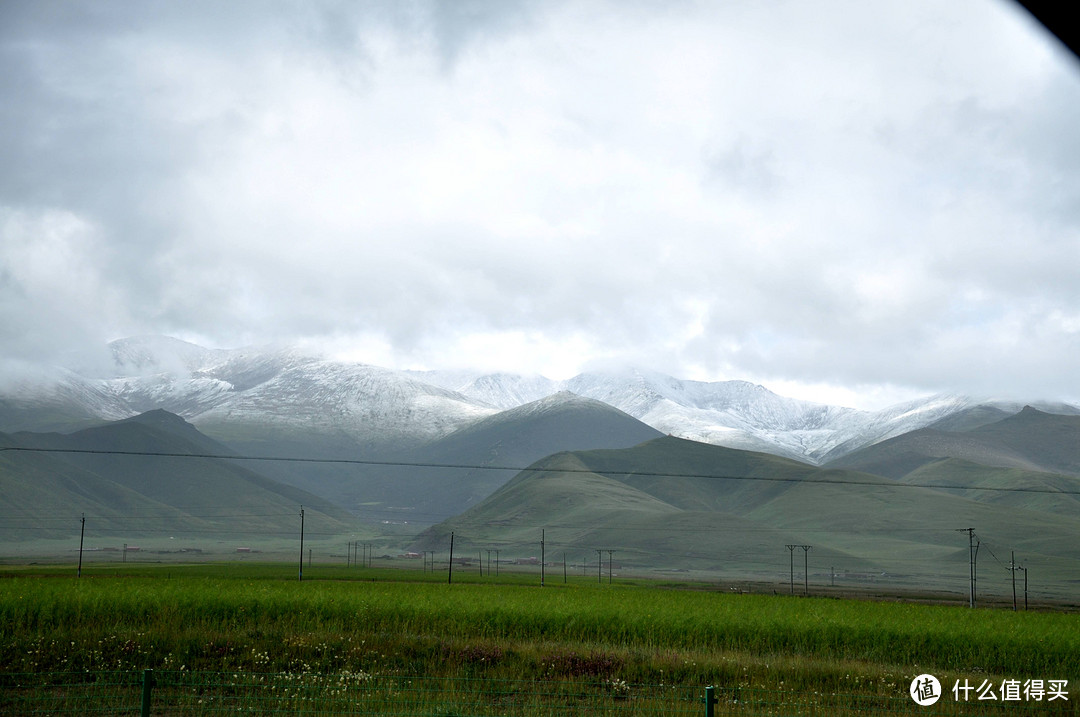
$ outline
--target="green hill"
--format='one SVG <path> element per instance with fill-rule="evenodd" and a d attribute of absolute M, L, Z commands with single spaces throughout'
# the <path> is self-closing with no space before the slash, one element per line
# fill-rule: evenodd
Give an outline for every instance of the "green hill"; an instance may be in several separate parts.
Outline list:
<path fill-rule="evenodd" d="M 795 561 L 807 560 L 819 584 L 823 579 L 893 583 L 912 588 L 967 590 L 968 544 L 963 528 L 974 527 L 984 547 L 980 564 L 988 582 L 1001 588 L 1012 575 L 1002 562 L 1012 549 L 1026 561 L 1060 573 L 1056 589 L 1068 593 L 1068 580 L 1078 578 L 1080 520 L 1073 511 L 1046 512 L 1038 498 L 1018 491 L 1015 500 L 981 500 L 851 470 L 822 469 L 783 458 L 664 437 L 627 449 L 561 453 L 536 462 L 477 506 L 422 533 L 414 549 L 445 551 L 452 531 L 462 555 L 496 547 L 508 555 L 538 555 L 541 534 L 553 555 L 570 554 L 572 563 L 596 565 L 604 550 L 615 550 L 622 564 L 641 570 L 701 570 L 737 579 L 786 580 Z M 790 546 L 812 545 L 809 556 Z"/>
<path fill-rule="evenodd" d="M 376 461 L 384 461 L 386 465 L 331 465 L 305 464 L 303 474 L 297 476 L 294 464 L 273 465 L 274 476 L 327 497 L 367 521 L 407 522 L 411 525 L 430 525 L 457 514 L 482 501 L 525 466 L 559 451 L 633 446 L 663 434 L 607 404 L 568 393 L 561 393 L 485 418 L 436 441 L 410 449 L 370 457 Z"/>
<path fill-rule="evenodd" d="M 949 432 L 930 429 L 920 429 L 856 451 L 826 465 L 831 468 L 856 470 L 896 479 L 900 479 L 927 464 L 945 458 L 955 458 L 983 465 L 1026 470 L 1040 470 L 1040 464 L 1008 446 L 965 432 Z"/>
<path fill-rule="evenodd" d="M 0 432 L 10 432 L 22 430 L 47 431 L 62 430 L 99 424 L 101 419 L 86 409 L 76 404 L 68 404 L 60 401 L 39 403 L 30 405 L 8 397 L 0 397 Z"/>
<path fill-rule="evenodd" d="M 996 468 L 954 458 L 945 458 L 930 462 L 902 477 L 902 482 L 917 485 L 958 486 L 954 488 L 941 488 L 946 492 L 980 502 L 988 502 L 1016 508 L 1074 516 L 1080 515 L 1080 477 L 1012 468 Z"/>
<path fill-rule="evenodd" d="M 352 524 L 347 513 L 311 493 L 273 481 L 236 461 L 198 456 L 231 454 L 228 449 L 206 437 L 181 419 L 161 410 L 67 435 L 28 433 L 2 436 L 0 455 L 0 487 L 5 498 L 0 514 L 0 533 L 6 540 L 52 537 L 77 532 L 80 515 L 91 516 L 95 530 L 121 532 L 127 535 L 174 533 L 185 535 L 271 535 L 296 532 L 300 505 L 325 531 L 344 532 Z"/>
<path fill-rule="evenodd" d="M 857 470 L 900 479 L 925 465 L 947 458 L 952 458 L 989 467 L 1038 472 L 1080 475 L 1080 416 L 1049 414 L 1027 407 L 1020 412 L 997 421 L 983 422 L 992 413 L 978 412 L 979 419 L 940 425 L 975 426 L 967 430 L 945 430 L 930 428 L 914 431 L 859 450 L 829 463 L 828 467 Z"/>
<path fill-rule="evenodd" d="M 1040 411 L 1029 406 L 1024 408 L 1021 412 L 997 422 L 985 425 L 971 431 L 971 435 L 983 440 L 997 444 L 1020 453 L 1047 472 L 1063 473 L 1080 475 L 1080 416 L 1051 414 Z"/>

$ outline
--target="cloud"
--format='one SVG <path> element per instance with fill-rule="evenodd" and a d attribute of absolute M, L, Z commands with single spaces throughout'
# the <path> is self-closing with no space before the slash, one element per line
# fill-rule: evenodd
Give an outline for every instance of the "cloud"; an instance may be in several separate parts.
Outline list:
<path fill-rule="evenodd" d="M 126 313 L 115 291 L 102 278 L 108 250 L 96 228 L 71 213 L 63 211 L 31 212 L 0 210 L 0 342 L 6 347 L 5 358 L 36 360 L 54 357 L 58 352 L 99 339 L 101 332 L 110 330 L 113 321 Z"/>
<path fill-rule="evenodd" d="M 921 390 L 1011 390 L 1075 396 L 1067 356 L 1075 355 L 1080 247 L 1080 88 L 1076 67 L 1005 3 L 666 3 L 417 2 L 6 5 L 1 11 L 0 211 L 4 217 L 0 298 L 9 355 L 28 356 L 130 334 L 170 333 L 225 346 L 272 341 L 324 342 L 339 352 L 432 367 L 500 357 L 513 370 L 564 372 L 595 359 L 624 359 L 674 373 L 811 386 L 898 386 Z"/>

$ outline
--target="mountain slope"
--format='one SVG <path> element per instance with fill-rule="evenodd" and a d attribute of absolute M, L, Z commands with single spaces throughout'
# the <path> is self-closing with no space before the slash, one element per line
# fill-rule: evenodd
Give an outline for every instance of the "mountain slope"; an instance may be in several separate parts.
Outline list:
<path fill-rule="evenodd" d="M 460 512 L 486 497 L 525 466 L 542 457 L 561 451 L 589 448 L 607 448 L 631 446 L 660 436 L 656 430 L 603 403 L 565 393 L 558 394 L 490 416 L 431 443 L 395 453 L 390 459 L 407 465 L 352 467 L 331 481 L 325 473 L 320 488 L 362 517 L 380 520 L 402 520 L 431 524 Z"/>
<path fill-rule="evenodd" d="M 1038 512 L 1055 513 L 1072 516 L 1080 514 L 1080 477 L 1024 469 L 992 467 L 955 458 L 945 458 L 924 464 L 901 478 L 902 483 L 915 485 L 962 486 L 953 489 L 941 488 L 943 491 L 978 501 L 1002 504 Z"/>
<path fill-rule="evenodd" d="M 1018 413 L 995 423 L 985 425 L 971 431 L 972 435 L 987 441 L 997 443 L 1024 455 L 1032 462 L 1037 464 L 1045 470 L 1076 475 L 1080 475 L 1080 416 L 1070 415 L 1053 415 L 1028 406 Z"/>
<path fill-rule="evenodd" d="M 986 466 L 1038 471 L 1041 467 L 1021 452 L 968 433 L 956 433 L 926 429 L 921 429 L 889 439 L 847 455 L 828 464 L 832 468 L 857 470 L 897 479 L 901 478 L 924 465 L 945 458 L 954 458 Z"/>
<path fill-rule="evenodd" d="M 848 470 L 824 469 L 770 455 L 736 450 L 665 437 L 627 449 L 563 453 L 543 459 L 518 475 L 477 506 L 423 533 L 415 549 L 445 550 L 451 531 L 463 552 L 498 546 L 508 554 L 536 554 L 540 532 L 546 535 L 548 549 L 577 556 L 581 562 L 600 549 L 615 549 L 623 562 L 644 570 L 676 567 L 717 571 L 724 575 L 784 580 L 798 545 L 813 546 L 807 559 L 850 574 L 917 587 L 931 585 L 963 591 L 967 574 L 967 541 L 956 530 L 975 525 L 986 558 L 1016 549 L 1025 560 L 1075 578 L 1080 549 L 1074 541 L 1080 524 L 1075 512 L 1046 513 L 1028 498 L 984 501 Z M 991 582 L 1007 577 L 991 565 L 982 579 Z M 1055 590 L 1069 589 L 1061 579 Z"/>
<path fill-rule="evenodd" d="M 1080 417 L 1048 414 L 1028 407 L 1019 413 L 991 423 L 981 424 L 968 431 L 917 430 L 856 451 L 829 463 L 830 467 L 860 470 L 899 479 L 927 464 L 946 458 L 957 459 L 989 467 L 1048 473 L 1062 473 L 1080 475 Z"/>
<path fill-rule="evenodd" d="M 349 525 L 349 515 L 317 496 L 269 479 L 235 461 L 201 456 L 231 454 L 228 449 L 204 436 L 176 416 L 159 411 L 70 434 L 23 433 L 5 436 L 5 448 L 26 449 L 0 451 L 0 480 L 4 489 L 3 524 L 23 528 L 6 537 L 22 538 L 41 531 L 54 516 L 70 515 L 64 519 L 69 532 L 77 514 L 91 513 L 99 528 L 134 534 L 167 530 L 179 534 L 217 532 L 278 533 L 284 525 L 293 526 L 301 504 L 326 528 L 344 532 Z"/>
<path fill-rule="evenodd" d="M 403 372 L 325 358 L 292 348 L 270 347 L 229 350 L 207 349 L 171 338 L 150 336 L 118 340 L 109 345 L 111 360 L 105 367 L 83 360 L 76 370 L 23 367 L 26 371 L 6 371 L 0 390 L 0 430 L 75 430 L 100 420 L 115 420 L 158 408 L 183 416 L 208 435 L 249 453 L 312 457 L 366 456 L 375 460 L 437 440 L 486 417 L 564 391 L 604 402 L 666 434 L 748 450 L 763 451 L 821 465 L 867 446 L 920 428 L 970 430 L 1020 410 L 1012 403 L 946 395 L 934 396 L 870 412 L 789 399 L 745 381 L 697 382 L 637 369 L 585 373 L 565 381 L 500 373 L 440 372 Z M 1077 407 L 1060 405 L 1044 407 L 1055 413 L 1078 413 Z"/>
<path fill-rule="evenodd" d="M 455 525 L 468 532 L 499 534 L 506 527 L 532 530 L 548 523 L 554 527 L 572 524 L 579 518 L 588 531 L 607 521 L 629 520 L 632 513 L 667 513 L 670 517 L 690 511 L 736 515 L 766 503 L 815 471 L 814 467 L 777 456 L 704 444 L 673 437 L 661 437 L 630 448 L 565 452 L 546 457 L 521 472 L 478 505 L 436 527 L 421 541 L 421 545 L 438 544 Z"/>
<path fill-rule="evenodd" d="M 476 375 L 472 372 L 460 371 L 413 371 L 406 374 L 431 385 L 439 386 L 476 400 L 484 404 L 505 410 L 533 402 L 563 390 L 562 383 L 548 379 L 542 376 L 523 376 L 518 374 L 502 373 Z"/>
<path fill-rule="evenodd" d="M 420 383 L 389 370 L 369 366 L 343 364 L 285 353 L 260 361 L 241 357 L 206 371 L 205 375 L 221 380 L 240 382 L 229 396 L 194 418 L 193 423 L 214 435 L 228 436 L 229 441 L 261 440 L 296 431 L 342 437 L 361 447 L 399 445 L 410 442 L 431 440 L 494 412 L 451 392 Z"/>
<path fill-rule="evenodd" d="M 94 422 L 116 420 L 159 408 L 181 416 L 212 437 L 233 443 L 246 452 L 256 452 L 270 445 L 274 449 L 325 452 L 384 450 L 435 439 L 497 411 L 492 407 L 394 371 L 366 365 L 331 361 L 294 349 L 274 347 L 232 350 L 211 350 L 171 338 L 150 336 L 118 340 L 108 345 L 113 359 L 108 367 L 85 362 L 80 373 L 64 369 L 26 369 L 0 386 L 0 430 L 76 430 Z"/>
<path fill-rule="evenodd" d="M 982 405 L 979 400 L 959 396 L 943 395 L 907 402 L 872 412 L 831 406 L 781 397 L 758 385 L 742 381 L 699 382 L 682 380 L 654 372 L 632 369 L 585 373 L 557 383 L 541 378 L 503 374 L 473 375 L 462 373 L 429 372 L 416 375 L 480 401 L 507 407 L 516 396 L 533 395 L 544 390 L 565 390 L 610 404 L 662 432 L 700 442 L 774 454 L 820 464 L 879 441 L 933 424 Z M 1076 409 L 1059 405 L 1062 412 Z"/>
<path fill-rule="evenodd" d="M 88 379 L 69 370 L 52 367 L 45 368 L 24 366 L 0 383 L 0 432 L 75 430 L 107 420 L 113 420 L 131 415 L 129 408 L 99 381 Z"/>

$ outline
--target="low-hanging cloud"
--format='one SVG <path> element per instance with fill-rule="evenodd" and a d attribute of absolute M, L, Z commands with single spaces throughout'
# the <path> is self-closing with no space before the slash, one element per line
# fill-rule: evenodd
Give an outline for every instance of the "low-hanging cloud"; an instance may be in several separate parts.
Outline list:
<path fill-rule="evenodd" d="M 406 3 L 5 5 L 0 11 L 0 154 L 0 313 L 6 357 L 51 362 L 66 351 L 125 335 L 166 332 L 224 346 L 273 341 L 324 342 L 345 354 L 391 359 L 411 367 L 505 362 L 507 371 L 570 370 L 594 360 L 626 360 L 697 378 L 962 391 L 1074 398 L 1080 394 L 1070 371 L 1080 328 L 1080 136 L 1080 73 L 1052 39 L 1005 2 L 848 4 L 429 2 Z"/>

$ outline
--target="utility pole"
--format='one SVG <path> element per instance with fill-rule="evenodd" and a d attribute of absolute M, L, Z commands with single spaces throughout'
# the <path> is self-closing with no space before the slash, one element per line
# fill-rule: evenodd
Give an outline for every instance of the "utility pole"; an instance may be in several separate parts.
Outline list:
<path fill-rule="evenodd" d="M 602 584 L 602 556 L 603 550 L 601 549 L 595 550 L 598 554 L 598 584 Z"/>
<path fill-rule="evenodd" d="M 1024 595 L 1025 611 L 1029 610 L 1028 609 L 1028 569 L 1025 567 L 1018 568 L 1024 571 Z"/>
<path fill-rule="evenodd" d="M 301 504 L 300 511 L 301 522 L 300 541 L 299 570 L 299 576 L 298 581 L 302 581 L 303 563 L 304 523 L 304 510 Z"/>
<path fill-rule="evenodd" d="M 786 544 L 786 548 L 789 550 L 790 564 L 790 594 L 794 596 L 794 584 L 793 579 L 794 574 L 793 569 L 793 553 L 794 549 L 799 546 L 792 544 Z"/>
<path fill-rule="evenodd" d="M 813 547 L 809 545 L 802 545 L 800 546 L 804 551 L 804 596 L 808 596 L 808 551 Z"/>
<path fill-rule="evenodd" d="M 609 554 L 609 586 L 612 581 L 612 572 L 613 556 L 614 550 L 606 550 Z"/>
<path fill-rule="evenodd" d="M 449 560 L 448 573 L 448 584 L 452 584 L 452 576 L 453 554 L 454 537 L 454 533 L 452 531 L 451 535 L 450 548 Z"/>
<path fill-rule="evenodd" d="M 478 554 L 479 573 L 481 577 L 484 575 L 483 562 L 483 554 L 481 550 Z"/>
<path fill-rule="evenodd" d="M 496 577 L 498 577 L 499 573 L 499 550 L 497 549 L 495 550 L 496 558 Z"/>
<path fill-rule="evenodd" d="M 1015 562 L 1015 551 L 1011 551 L 1011 555 L 1009 567 L 1012 579 L 1013 609 L 1015 613 L 1017 610 L 1016 581 L 1016 572 L 1018 569 Z"/>
<path fill-rule="evenodd" d="M 564 584 L 568 583 L 567 582 L 567 565 L 566 554 L 564 551 L 563 556 L 563 566 L 564 580 Z"/>
<path fill-rule="evenodd" d="M 80 543 L 78 564 L 77 573 L 77 578 L 81 578 L 81 573 L 83 554 L 85 527 L 85 513 L 83 513 L 81 519 Z"/>
<path fill-rule="evenodd" d="M 541 587 L 544 587 L 545 577 L 545 531 L 546 530 L 542 529 L 541 546 Z"/>
<path fill-rule="evenodd" d="M 976 562 L 979 543 L 975 541 L 974 534 L 974 528 L 969 527 L 962 529 L 954 529 L 958 532 L 967 532 L 969 535 L 969 562 L 970 586 L 969 607 L 974 609 L 976 600 Z"/>

